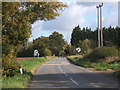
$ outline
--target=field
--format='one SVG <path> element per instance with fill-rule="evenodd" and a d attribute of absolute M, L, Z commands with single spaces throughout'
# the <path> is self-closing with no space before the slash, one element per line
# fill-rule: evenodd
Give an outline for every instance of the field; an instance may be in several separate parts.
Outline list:
<path fill-rule="evenodd" d="M 31 78 L 34 73 L 36 68 L 47 61 L 51 59 L 52 58 L 45 59 L 47 58 L 42 57 L 40 58 L 36 58 L 30 59 L 30 58 L 26 60 L 27 59 L 23 59 L 19 62 L 20 64 L 20 66 L 21 64 L 24 71 L 24 73 L 22 74 L 18 73 L 13 77 L 6 77 L 8 78 L 4 77 L 2 79 L 2 88 L 23 88 L 27 87 L 28 84 L 31 79 Z"/>
<path fill-rule="evenodd" d="M 16 58 L 16 61 L 20 62 L 23 61 L 30 59 L 36 59 L 38 57 L 23 57 L 25 58 L 20 57 L 22 58 Z"/>

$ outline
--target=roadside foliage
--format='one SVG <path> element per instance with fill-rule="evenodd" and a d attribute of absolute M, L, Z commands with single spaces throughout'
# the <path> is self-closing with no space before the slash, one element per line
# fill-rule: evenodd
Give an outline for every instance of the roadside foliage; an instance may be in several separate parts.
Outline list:
<path fill-rule="evenodd" d="M 64 10 L 65 6 L 66 7 L 68 6 L 60 2 L 27 2 L 2 2 L 2 56 L 4 60 L 3 60 L 3 67 L 5 66 L 8 64 L 9 65 L 9 60 L 7 59 L 11 59 L 12 56 L 16 57 L 17 55 L 18 50 L 20 46 L 25 46 L 27 44 L 28 40 L 29 36 L 30 38 L 31 33 L 30 28 L 31 30 L 31 24 L 38 20 L 43 20 L 45 21 L 54 19 L 61 14 L 58 13 L 63 10 Z M 3 71 L 5 71 L 12 68 L 10 65 L 7 69 L 3 68 Z M 9 54 L 11 53 L 12 50 L 12 53 L 10 57 Z M 13 60 L 14 62 L 15 64 L 15 60 Z M 4 63 L 5 61 L 6 63 Z M 4 72 L 3 74 L 5 74 Z"/>

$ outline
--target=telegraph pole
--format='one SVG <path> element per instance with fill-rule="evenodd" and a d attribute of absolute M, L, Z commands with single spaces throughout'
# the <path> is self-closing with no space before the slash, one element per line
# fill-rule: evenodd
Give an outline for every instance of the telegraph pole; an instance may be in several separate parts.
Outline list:
<path fill-rule="evenodd" d="M 101 5 L 100 3 L 97 7 L 96 5 L 98 15 L 97 19 L 98 17 L 98 47 L 103 46 L 103 38 L 102 25 L 102 12 L 101 7 L 103 6 L 103 2 Z"/>
<path fill-rule="evenodd" d="M 100 10 L 100 28 L 101 40 L 101 46 L 103 46 L 103 37 L 102 24 L 102 9 L 101 11 L 103 4 L 103 2 L 100 6 L 99 4 Z"/>
<path fill-rule="evenodd" d="M 100 26 L 99 28 L 100 24 L 99 20 L 100 22 L 99 18 L 100 20 L 99 13 L 99 6 L 96 6 L 97 10 L 97 16 L 98 20 L 97 18 L 98 24 L 98 47 L 100 47 L 100 28 L 99 30 Z"/>

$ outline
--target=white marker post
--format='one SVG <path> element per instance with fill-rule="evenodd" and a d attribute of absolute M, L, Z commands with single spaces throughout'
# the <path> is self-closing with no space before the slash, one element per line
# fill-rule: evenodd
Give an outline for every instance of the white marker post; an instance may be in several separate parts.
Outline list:
<path fill-rule="evenodd" d="M 20 73 L 23 74 L 23 71 L 21 66 L 20 69 Z"/>
<path fill-rule="evenodd" d="M 77 47 L 76 50 L 78 52 L 78 56 L 81 50 L 80 47 Z M 79 60 L 79 57 L 78 58 Z"/>

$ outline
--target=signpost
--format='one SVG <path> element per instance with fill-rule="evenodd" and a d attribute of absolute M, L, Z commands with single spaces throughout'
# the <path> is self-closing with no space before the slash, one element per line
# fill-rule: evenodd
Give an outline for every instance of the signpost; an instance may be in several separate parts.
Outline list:
<path fill-rule="evenodd" d="M 78 52 L 78 56 L 81 50 L 81 48 L 79 47 L 77 47 L 76 50 Z M 78 58 L 79 60 L 79 57 Z"/>
<path fill-rule="evenodd" d="M 39 57 L 39 53 L 38 50 L 34 50 L 34 57 L 37 56 Z"/>

